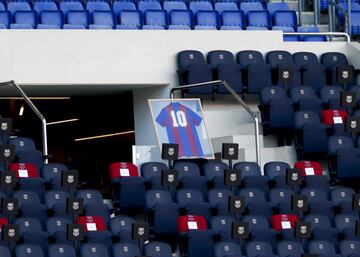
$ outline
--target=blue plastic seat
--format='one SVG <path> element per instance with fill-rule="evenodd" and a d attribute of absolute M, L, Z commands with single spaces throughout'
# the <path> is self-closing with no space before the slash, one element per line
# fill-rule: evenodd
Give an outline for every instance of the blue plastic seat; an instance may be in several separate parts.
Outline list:
<path fill-rule="evenodd" d="M 214 4 L 214 8 L 219 14 L 220 15 L 225 11 L 238 11 L 238 7 L 235 2 L 218 2 Z"/>
<path fill-rule="evenodd" d="M 6 11 L 0 11 L 0 28 L 3 29 L 8 29 L 10 26 L 11 20 L 11 16 L 10 12 Z"/>
<path fill-rule="evenodd" d="M 167 16 L 166 11 L 160 10 L 149 10 L 145 12 L 144 17 L 144 22 L 143 29 L 153 29 L 158 30 L 158 29 L 162 30 L 167 28 L 168 24 L 167 23 Z"/>
<path fill-rule="evenodd" d="M 240 4 L 240 10 L 243 11 L 244 15 L 247 16 L 248 12 L 251 11 L 256 11 L 265 10 L 260 2 L 243 2 L 241 3 Z"/>
<path fill-rule="evenodd" d="M 214 30 L 218 29 L 219 25 L 219 20 L 218 13 L 215 11 L 205 11 L 201 10 L 196 13 L 195 21 L 195 25 L 194 29 L 197 30 Z"/>
<path fill-rule="evenodd" d="M 242 30 L 245 24 L 244 20 L 244 16 L 242 11 L 223 11 L 221 15 L 221 25 L 220 29 L 223 30 Z"/>
<path fill-rule="evenodd" d="M 280 30 L 287 33 L 290 32 L 288 33 L 292 32 L 296 32 L 295 31 L 292 27 L 280 26 L 274 26 L 273 25 L 272 30 Z M 299 40 L 298 36 L 290 35 L 284 35 L 283 38 L 284 41 L 289 42 L 287 41 L 291 42 L 295 42 L 299 41 Z"/>
<path fill-rule="evenodd" d="M 162 8 L 160 2 L 156 1 L 139 1 L 138 4 L 138 10 L 142 12 L 144 14 L 149 10 L 162 10 Z"/>
<path fill-rule="evenodd" d="M 39 23 L 37 28 L 40 29 L 63 29 L 64 19 L 62 11 L 42 11 L 40 15 L 40 18 Z M 49 178 L 50 174 L 46 174 L 45 177 L 48 178 Z M 50 180 L 52 179 L 46 181 L 49 183 L 51 183 Z"/>
<path fill-rule="evenodd" d="M 193 13 L 196 17 L 197 12 L 200 11 L 213 11 L 213 7 L 211 3 L 207 1 L 194 1 L 189 3 L 189 8 Z"/>
<path fill-rule="evenodd" d="M 33 8 L 37 13 L 39 15 L 44 11 L 57 11 L 58 9 L 58 8 L 55 2 L 34 2 Z"/>
<path fill-rule="evenodd" d="M 18 11 L 31 11 L 31 7 L 29 3 L 27 2 L 8 2 L 7 6 L 7 10 L 13 15 Z"/>
<path fill-rule="evenodd" d="M 179 10 L 187 10 L 187 6 L 186 6 L 185 2 L 181 1 L 165 1 L 163 4 L 163 9 L 169 14 L 172 12 L 170 11 Z"/>
<path fill-rule="evenodd" d="M 354 35 L 359 35 L 360 33 L 360 11 L 351 11 L 351 33 Z"/>
<path fill-rule="evenodd" d="M 84 10 L 84 8 L 81 2 L 75 1 L 66 2 L 68 1 L 62 1 L 60 4 L 60 10 L 63 12 L 64 16 L 65 17 L 66 17 L 69 11 L 79 11 Z"/>
<path fill-rule="evenodd" d="M 172 10 L 169 14 L 169 29 L 192 29 L 193 27 L 193 15 L 191 11 L 189 10 Z"/>
<path fill-rule="evenodd" d="M 273 26 L 277 26 L 290 27 L 294 29 L 298 28 L 297 27 L 297 19 L 296 12 L 292 10 L 277 10 L 273 15 Z"/>
<path fill-rule="evenodd" d="M 16 11 L 14 15 L 13 16 L 14 23 L 10 25 L 10 28 L 14 29 L 18 29 L 18 28 L 22 29 L 31 28 L 36 28 L 37 24 L 37 16 L 36 12 L 32 11 Z M 17 153 L 18 154 L 22 152 L 28 152 L 27 150 L 19 149 L 19 152 L 15 147 L 15 150 Z M 33 150 L 36 151 L 36 150 L 37 149 Z"/>
<path fill-rule="evenodd" d="M 108 28 L 113 29 L 115 25 L 116 24 L 114 15 L 112 11 L 106 11 L 95 10 L 92 14 L 92 23 L 89 28 L 92 29 L 96 28 L 96 26 L 108 26 Z"/>
<path fill-rule="evenodd" d="M 86 4 L 86 8 L 89 12 L 91 14 L 95 11 L 109 11 L 111 10 L 110 6 L 107 2 L 95 1 L 88 1 Z"/>
<path fill-rule="evenodd" d="M 80 11 L 69 11 L 67 14 L 66 19 L 66 23 L 64 26 L 64 28 L 70 28 L 73 26 L 75 26 L 77 28 L 83 27 L 84 28 L 88 28 L 90 21 L 90 16 L 88 11 L 87 10 L 84 10 Z"/>
<path fill-rule="evenodd" d="M 276 11 L 289 10 L 289 7 L 287 3 L 285 2 L 268 2 L 267 5 L 267 9 L 269 12 L 271 16 L 272 18 L 273 16 Z"/>
<path fill-rule="evenodd" d="M 306 35 L 300 37 L 302 41 L 307 41 L 322 42 L 327 41 L 327 40 L 326 36 Z M 316 32 L 320 32 L 320 29 L 317 27 L 309 27 L 301 26 L 296 30 L 299 32 L 309 32 L 313 33 Z"/>
<path fill-rule="evenodd" d="M 248 27 L 263 28 L 269 29 L 271 25 L 271 21 L 269 12 L 265 10 L 260 10 L 258 11 L 249 11 L 246 16 L 247 18 L 247 30 L 248 28 Z"/>
<path fill-rule="evenodd" d="M 227 82 L 232 88 L 236 92 L 241 94 L 243 92 L 242 75 L 242 70 L 240 66 L 236 63 L 233 55 L 231 52 L 222 50 L 215 50 L 209 52 L 207 56 L 208 64 L 212 65 L 213 69 L 216 74 L 216 80 L 223 80 Z M 219 93 L 229 93 L 226 88 L 221 86 L 218 90 Z"/>
<path fill-rule="evenodd" d="M 127 10 L 133 11 L 136 10 L 136 6 L 134 2 L 130 1 L 114 1 L 113 4 L 112 9 L 116 17 L 118 17 L 120 12 Z"/>
<path fill-rule="evenodd" d="M 142 28 L 142 22 L 143 24 L 141 12 L 136 10 L 124 10 L 119 13 L 119 23 L 120 24 L 116 25 L 116 29 L 127 29 L 138 30 Z"/>

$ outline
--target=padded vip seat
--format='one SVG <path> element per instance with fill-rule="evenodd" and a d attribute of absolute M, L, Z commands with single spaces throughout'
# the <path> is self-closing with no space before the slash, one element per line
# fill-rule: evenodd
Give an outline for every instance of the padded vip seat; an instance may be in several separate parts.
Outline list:
<path fill-rule="evenodd" d="M 156 1 L 139 1 L 138 4 L 138 10 L 142 12 L 144 14 L 149 10 L 162 10 L 162 8 L 160 2 Z"/>
<path fill-rule="evenodd" d="M 144 253 L 148 256 L 157 257 L 168 257 L 172 256 L 172 250 L 170 245 L 166 243 L 157 241 L 153 241 L 145 245 L 144 249 Z"/>
<path fill-rule="evenodd" d="M 337 78 L 337 69 L 341 67 L 346 67 L 354 70 L 353 66 L 349 65 L 347 58 L 344 53 L 334 52 L 328 52 L 323 54 L 322 54 L 320 59 L 326 70 L 327 77 L 327 81 L 328 85 L 338 85 Z M 343 86 L 340 83 L 339 86 Z"/>
<path fill-rule="evenodd" d="M 121 12 L 124 11 L 134 11 L 136 10 L 136 6 L 134 2 L 128 1 L 114 1 L 113 4 L 112 9 L 116 17 L 118 17 Z"/>
<path fill-rule="evenodd" d="M 304 252 L 303 246 L 302 244 L 298 242 L 288 241 L 282 241 L 277 244 L 277 253 L 279 257 L 296 256 L 301 256 Z"/>
<path fill-rule="evenodd" d="M 246 244 L 245 249 L 246 256 L 250 257 L 265 256 L 274 256 L 272 247 L 271 246 L 269 243 L 263 242 L 251 241 Z"/>
<path fill-rule="evenodd" d="M 132 239 L 133 227 L 134 223 L 135 225 L 135 219 L 132 218 L 124 215 L 120 215 L 113 218 L 109 221 L 109 227 L 113 236 L 117 237 L 123 242 L 132 243 L 136 242 Z"/>
<path fill-rule="evenodd" d="M 67 219 L 59 217 L 52 217 L 47 219 L 46 224 L 46 230 L 51 238 L 57 243 L 66 244 L 68 243 L 67 238 L 67 225 L 69 224 L 73 224 L 72 220 Z"/>
<path fill-rule="evenodd" d="M 303 83 L 304 85 L 312 87 L 318 93 L 320 92 L 321 88 L 322 88 L 326 86 L 326 76 L 325 69 L 324 67 L 320 65 L 315 65 L 317 66 L 313 66 L 306 68 L 306 69 L 303 73 Z"/>
<path fill-rule="evenodd" d="M 177 231 L 183 235 L 188 233 L 189 231 L 194 230 L 207 230 L 207 223 L 205 218 L 201 216 L 195 215 L 182 215 L 184 216 L 179 216 L 177 220 Z"/>
<path fill-rule="evenodd" d="M 182 10 L 187 10 L 187 7 L 185 2 L 181 1 L 165 1 L 163 4 L 163 9 L 170 15 L 171 11 L 177 10 L 175 11 Z"/>
<path fill-rule="evenodd" d="M 331 226 L 331 222 L 328 217 L 327 217 L 323 215 L 307 215 L 303 220 L 311 223 L 312 236 L 313 240 L 328 241 L 334 244 L 335 246 L 338 242 L 338 239 L 337 230 Z"/>
<path fill-rule="evenodd" d="M 271 162 L 267 162 L 264 166 L 264 174 L 270 179 L 268 180 L 273 180 L 278 176 L 283 176 L 286 174 L 286 170 L 290 168 L 290 166 L 288 163 L 284 162 L 277 161 L 273 161 Z"/>
<path fill-rule="evenodd" d="M 185 252 L 187 252 L 188 256 L 191 257 L 195 257 L 204 255 L 205 256 L 210 257 L 214 257 L 214 249 L 213 234 L 211 230 L 190 230 L 187 235 Z"/>
<path fill-rule="evenodd" d="M 160 162 L 146 162 L 148 163 L 143 163 L 141 166 L 141 176 L 145 178 L 146 182 L 150 185 L 152 189 L 158 189 L 163 188 L 161 179 L 162 173 L 163 170 L 167 170 L 168 168 L 169 167 L 165 164 Z"/>
<path fill-rule="evenodd" d="M 86 29 L 88 28 L 90 21 L 90 16 L 88 11 L 86 10 L 75 11 L 71 10 L 73 11 L 68 11 L 66 18 L 66 24 L 64 25 L 64 29 L 80 29 L 78 28 Z"/>
<path fill-rule="evenodd" d="M 208 196 L 207 194 L 208 202 L 209 202 L 212 209 L 212 210 L 216 210 L 216 215 L 229 215 L 228 208 L 228 204 L 229 198 L 232 194 L 233 193 L 229 190 L 225 189 L 214 189 L 216 188 L 208 190 Z"/>
<path fill-rule="evenodd" d="M 196 17 L 197 12 L 200 11 L 213 11 L 213 7 L 211 3 L 212 2 L 204 1 L 194 1 L 189 3 L 189 10 L 191 10 Z"/>
<path fill-rule="evenodd" d="M 278 215 L 273 215 L 271 219 L 272 224 L 272 228 L 280 233 L 281 237 L 285 240 L 290 240 L 297 241 L 297 238 L 295 238 L 295 232 L 294 234 L 295 226 L 295 225 L 298 220 L 298 216 L 297 216 L 293 214 L 276 214 Z"/>
<path fill-rule="evenodd" d="M 251 239 L 251 241 L 260 241 L 269 243 L 273 248 L 275 250 L 274 248 L 277 242 L 276 236 L 276 232 L 272 229 L 271 229 L 268 221 L 266 217 L 261 215 L 248 215 L 243 217 L 242 222 L 245 222 L 249 224 L 249 228 Z"/>
<path fill-rule="evenodd" d="M 347 257 L 356 257 L 360 256 L 359 254 L 360 248 L 360 242 L 358 241 L 353 241 L 343 240 L 345 241 L 341 241 L 339 245 L 339 251 L 342 256 Z"/>
<path fill-rule="evenodd" d="M 201 10 L 197 12 L 195 16 L 195 25 L 194 29 L 197 30 L 214 30 L 218 29 L 219 25 L 219 20 L 218 13 L 215 11 L 203 11 Z"/>
<path fill-rule="evenodd" d="M 221 26 L 220 29 L 223 30 L 242 30 L 245 26 L 245 20 L 244 15 L 242 11 L 223 11 L 220 18 L 221 22 Z"/>
<path fill-rule="evenodd" d="M 284 188 L 274 188 L 270 190 L 269 194 L 269 198 L 275 213 L 280 214 L 284 214 L 291 213 L 292 211 L 292 197 L 294 193 L 292 190 Z"/>
<path fill-rule="evenodd" d="M 333 109 L 334 110 L 324 110 L 322 113 L 322 119 L 323 123 L 331 127 L 332 129 L 333 134 L 340 135 L 348 135 L 345 131 L 345 122 L 347 115 L 348 115 L 346 111 Z"/>
<path fill-rule="evenodd" d="M 201 52 L 193 50 L 186 50 L 178 53 L 177 58 L 178 73 L 180 82 L 180 85 L 185 85 L 205 82 L 212 81 L 212 73 L 211 66 L 205 62 L 205 58 Z M 197 89 L 192 89 L 187 92 L 191 93 L 212 93 L 213 91 L 212 87 L 204 87 Z"/>
<path fill-rule="evenodd" d="M 259 28 L 263 28 L 270 29 L 271 25 L 271 21 L 269 12 L 265 10 L 260 10 L 258 11 L 250 11 L 246 14 L 247 24 L 247 29 L 250 27 Z"/>
<path fill-rule="evenodd" d="M 211 223 L 210 221 L 212 232 L 213 230 L 214 235 L 220 238 L 220 241 L 232 241 L 232 225 L 234 221 L 235 223 L 235 218 L 230 216 L 224 216 L 219 215 L 211 217 Z"/>
<path fill-rule="evenodd" d="M 189 30 L 193 28 L 193 15 L 191 11 L 189 10 L 172 10 L 169 14 L 169 29 L 180 29 Z M 173 2 L 168 2 L 171 3 Z"/>
<path fill-rule="evenodd" d="M 259 95 L 260 104 L 260 108 L 266 108 L 269 103 L 273 100 L 279 99 L 280 100 L 287 97 L 285 90 L 281 87 L 275 86 L 267 86 L 269 87 L 262 88 Z"/>
<path fill-rule="evenodd" d="M 230 188 L 224 184 L 224 178 L 225 170 L 229 168 L 228 164 L 221 162 L 208 162 L 203 165 L 203 168 L 204 174 L 208 181 L 208 183 L 212 184 L 211 187 L 222 189 L 220 188 Z"/>
<path fill-rule="evenodd" d="M 320 65 L 319 61 L 317 57 L 314 53 L 310 52 L 297 52 L 293 54 L 293 59 L 295 64 L 302 69 L 308 69 L 314 66 L 316 67 L 316 66 Z"/>
<path fill-rule="evenodd" d="M 321 98 L 326 105 L 327 103 L 327 109 L 342 109 L 341 102 L 341 94 L 343 90 L 342 88 L 335 86 L 329 86 L 321 88 L 320 93 Z"/>
<path fill-rule="evenodd" d="M 120 24 L 116 25 L 116 29 L 123 29 L 138 30 L 142 28 L 143 21 L 141 12 L 137 10 L 124 10 L 119 13 L 119 23 Z"/>
<path fill-rule="evenodd" d="M 202 194 L 199 190 L 191 189 L 181 189 L 176 192 L 176 199 L 178 204 L 180 208 L 183 208 L 188 215 L 198 215 L 202 216 L 208 221 L 210 221 L 211 213 L 211 209 L 210 204 L 205 202 L 203 198 Z"/>
<path fill-rule="evenodd" d="M 259 189 L 241 189 L 238 195 L 244 197 L 248 214 L 252 214 L 263 215 L 268 217 L 271 216 L 272 212 L 272 208 L 270 203 L 266 201 L 266 199 L 264 193 Z"/>
<path fill-rule="evenodd" d="M 348 148 L 354 148 L 354 146 L 353 142 L 350 138 L 345 136 L 340 136 L 334 135 L 328 138 L 328 154 L 331 156 L 336 156 L 337 152 L 339 149 Z"/>
<path fill-rule="evenodd" d="M 39 29 L 63 29 L 64 19 L 62 11 L 42 11 L 40 15 L 39 23 L 37 27 Z"/>
<path fill-rule="evenodd" d="M 219 14 L 220 15 L 225 11 L 238 11 L 238 7 L 235 2 L 217 2 L 214 4 L 214 8 Z"/>
<path fill-rule="evenodd" d="M 315 124 L 306 123 L 298 133 L 297 132 L 295 143 L 298 154 L 304 158 L 307 156 L 324 156 L 327 152 L 327 127 L 322 124 Z"/>
<path fill-rule="evenodd" d="M 22 245 L 17 245 L 15 249 L 15 257 L 45 257 L 44 253 L 40 246 L 31 244 L 20 244 Z"/>
<path fill-rule="evenodd" d="M 62 172 L 63 171 L 67 171 L 68 169 L 66 165 L 61 163 L 50 163 L 44 165 L 41 170 L 41 175 L 44 179 L 48 186 L 49 187 L 53 190 L 64 190 L 64 189 L 61 184 Z"/>
<path fill-rule="evenodd" d="M 108 257 L 112 256 L 108 253 L 108 251 L 104 245 L 95 243 L 85 243 L 80 246 L 80 253 L 81 257 L 92 257 L 99 256 L 104 257 Z M 116 254 L 115 256 L 117 256 Z"/>
<path fill-rule="evenodd" d="M 87 216 L 99 216 L 103 218 L 107 221 L 110 219 L 110 209 L 108 205 L 103 202 L 103 200 L 102 196 L 100 192 L 96 190 L 78 190 L 76 194 L 77 199 L 78 198 L 82 198 L 84 203 L 84 211 Z"/>
<path fill-rule="evenodd" d="M 124 257 L 137 256 L 141 255 L 139 247 L 135 244 L 121 243 L 122 242 L 115 244 L 112 247 L 113 257 Z"/>
<path fill-rule="evenodd" d="M 352 214 L 340 214 L 336 215 L 334 219 L 335 227 L 339 233 L 341 233 L 344 239 L 349 240 L 357 240 L 356 235 L 356 222 L 358 218 L 356 214 L 356 213 Z"/>
<path fill-rule="evenodd" d="M 234 165 L 234 169 L 240 170 L 241 179 L 243 183 L 244 188 L 256 188 L 261 190 L 267 195 L 269 190 L 268 179 L 266 176 L 262 176 L 260 168 L 258 164 L 253 162 L 239 162 Z"/>
<path fill-rule="evenodd" d="M 41 152 L 37 150 L 35 144 L 34 140 L 28 137 L 16 137 L 9 139 L 8 143 L 15 145 L 15 152 L 16 158 L 18 162 L 27 162 L 36 165 L 39 170 L 43 166 L 43 156 Z M 25 25 L 32 28 L 36 28 L 38 18 L 36 12 L 32 11 L 17 11 L 13 16 L 14 23 L 11 25 L 16 27 L 18 25 L 20 26 Z"/>
<path fill-rule="evenodd" d="M 346 148 L 344 149 L 340 149 L 337 151 L 336 166 L 337 167 L 336 174 L 337 178 L 341 180 L 347 180 L 358 179 L 360 176 L 358 171 L 360 167 L 360 149 L 350 149 Z"/>
<path fill-rule="evenodd" d="M 75 1 L 62 1 L 60 4 L 60 10 L 63 12 L 65 19 L 69 11 L 79 11 L 84 10 L 84 8 L 81 2 Z"/>
<path fill-rule="evenodd" d="M 231 242 L 219 242 L 215 244 L 214 252 L 215 250 L 215 257 L 236 256 L 241 256 L 241 251 L 240 247 L 237 243 Z"/>
<path fill-rule="evenodd" d="M 0 246 L 0 255 L 3 257 L 11 257 L 11 255 L 8 247 L 4 246 Z"/>
<path fill-rule="evenodd" d="M 354 189 L 343 187 L 337 187 L 339 188 L 335 188 L 330 191 L 330 198 L 336 207 L 340 208 L 340 212 L 343 214 L 356 214 L 353 209 L 352 206 L 352 198 L 355 193 Z"/>
<path fill-rule="evenodd" d="M 112 11 L 106 11 L 96 10 L 92 12 L 92 24 L 88 27 L 91 29 L 112 29 L 114 28 L 116 23 L 114 15 Z"/>
<path fill-rule="evenodd" d="M 329 201 L 326 194 L 323 190 L 315 188 L 305 188 L 300 191 L 300 194 L 308 197 L 309 201 L 309 213 L 312 214 L 324 215 L 331 219 L 332 219 L 334 215 L 334 211 L 333 208 L 334 207 L 333 203 Z"/>
<path fill-rule="evenodd" d="M 312 241 L 308 243 L 308 249 L 309 253 L 322 255 L 323 256 L 341 256 L 336 253 L 335 247 L 331 242 L 323 241 Z"/>
<path fill-rule="evenodd" d="M 242 70 L 240 66 L 236 63 L 233 55 L 231 52 L 222 50 L 215 50 L 209 52 L 207 56 L 208 63 L 211 65 L 215 73 L 215 79 L 220 80 L 226 81 L 236 93 L 243 93 L 242 74 Z M 226 88 L 220 86 L 217 92 L 224 93 L 229 93 Z"/>
<path fill-rule="evenodd" d="M 14 222 L 14 224 L 19 225 L 20 234 L 21 240 L 22 240 L 24 244 L 32 244 L 40 246 L 44 252 L 45 252 L 48 246 L 48 237 L 49 237 L 48 233 L 42 230 L 42 226 L 39 220 L 35 218 L 27 218 L 23 217 L 21 218 L 17 218 Z"/>
<path fill-rule="evenodd" d="M 76 257 L 76 253 L 74 248 L 72 246 L 64 244 L 52 244 L 51 246 L 50 244 L 47 250 L 47 256 L 50 257 L 62 257 L 66 256 L 67 257 Z"/>

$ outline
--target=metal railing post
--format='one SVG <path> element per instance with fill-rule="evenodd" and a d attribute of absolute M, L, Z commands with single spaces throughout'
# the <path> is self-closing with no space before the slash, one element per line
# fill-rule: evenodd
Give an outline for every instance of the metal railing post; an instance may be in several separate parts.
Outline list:
<path fill-rule="evenodd" d="M 44 116 L 37 108 L 31 100 L 25 93 L 19 85 L 13 81 L 9 81 L 7 82 L 2 82 L 1 81 L 0 86 L 6 86 L 11 85 L 15 87 L 22 97 L 23 97 L 25 101 L 42 122 L 42 134 L 43 152 L 44 157 L 45 155 L 44 163 L 47 164 L 48 162 L 48 152 L 47 133 L 47 124 L 46 120 Z"/>
<path fill-rule="evenodd" d="M 314 0 L 313 4 L 314 6 L 314 26 L 316 26 L 317 27 L 319 23 L 319 16 L 320 10 L 319 12 L 320 8 L 320 1 L 318 0 Z"/>
<path fill-rule="evenodd" d="M 344 37 L 347 43 L 348 42 L 349 44 L 350 40 L 350 36 L 346 33 L 340 32 L 283 32 L 283 35 L 290 36 L 299 35 L 307 36 L 305 35 L 312 36 L 325 36 L 334 37 L 332 36 L 340 37 Z"/>
<path fill-rule="evenodd" d="M 229 92 L 238 102 L 247 112 L 253 119 L 254 123 L 255 133 L 255 143 L 256 157 L 256 161 L 258 165 L 261 165 L 260 152 L 260 142 L 259 137 L 260 139 L 259 126 L 259 120 L 255 113 L 251 110 L 249 106 L 245 103 L 231 87 L 226 81 L 220 80 L 215 80 L 217 81 L 212 81 L 201 83 L 186 85 L 181 86 L 172 88 L 170 92 L 170 98 L 174 100 L 174 91 L 177 91 L 192 88 L 208 86 L 215 85 L 219 85 L 219 84 L 225 87 Z"/>
<path fill-rule="evenodd" d="M 351 0 L 347 0 L 347 19 L 346 23 L 347 27 L 347 32 L 350 37 L 351 37 Z"/>
<path fill-rule="evenodd" d="M 329 31 L 332 32 L 333 32 L 333 26 L 332 22 L 333 24 L 332 13 L 332 9 L 333 7 L 331 1 L 330 2 L 328 7 L 328 11 L 329 27 Z"/>
<path fill-rule="evenodd" d="M 304 0 L 298 0 L 298 12 L 299 26 L 302 26 L 303 23 L 302 18 L 302 14 L 303 10 L 302 1 Z"/>

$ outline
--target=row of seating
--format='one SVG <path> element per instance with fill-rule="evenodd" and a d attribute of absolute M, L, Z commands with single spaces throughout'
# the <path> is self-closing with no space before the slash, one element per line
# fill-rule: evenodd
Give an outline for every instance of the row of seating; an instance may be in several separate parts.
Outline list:
<path fill-rule="evenodd" d="M 320 89 L 328 85 L 337 86 L 344 86 L 337 81 L 337 68 L 342 67 L 347 67 L 354 69 L 349 63 L 346 56 L 342 53 L 332 52 L 321 54 L 320 62 L 314 53 L 306 52 L 300 52 L 292 54 L 286 51 L 271 51 L 266 54 L 265 59 L 261 52 L 251 50 L 241 51 L 236 54 L 236 60 L 231 52 L 222 50 L 210 51 L 207 55 L 207 63 L 204 56 L 200 51 L 192 50 L 185 50 L 178 53 L 177 58 L 178 71 L 180 86 L 184 85 L 200 83 L 215 80 L 225 80 L 238 93 L 258 94 L 263 88 L 273 85 L 284 86 L 279 80 L 278 70 L 281 68 L 287 69 L 292 71 L 292 77 L 291 81 L 287 83 L 286 88 L 302 85 L 312 87 L 318 95 Z M 211 87 L 205 88 L 192 89 L 187 92 L 191 93 L 212 93 L 214 89 Z M 223 93 L 228 93 L 223 88 L 219 88 L 218 92 Z M 355 75 L 354 80 L 352 84 L 355 84 Z"/>

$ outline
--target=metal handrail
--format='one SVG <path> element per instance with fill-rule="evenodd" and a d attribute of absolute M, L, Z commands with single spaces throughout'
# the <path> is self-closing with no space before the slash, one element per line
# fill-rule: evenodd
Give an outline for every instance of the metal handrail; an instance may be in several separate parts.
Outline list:
<path fill-rule="evenodd" d="M 344 37 L 346 38 L 346 42 L 350 43 L 350 37 L 347 33 L 341 32 L 283 32 L 283 35 L 291 36 L 292 35 L 298 35 L 321 36 L 328 36 L 332 37 L 333 36 Z"/>
<path fill-rule="evenodd" d="M 47 123 L 45 118 L 43 114 L 41 113 L 30 99 L 25 93 L 19 85 L 13 81 L 9 81 L 5 82 L 0 82 L 0 86 L 10 86 L 10 85 L 15 87 L 24 99 L 25 101 L 30 107 L 37 116 L 38 116 L 42 123 L 42 132 L 43 154 L 45 158 L 43 163 L 47 164 L 48 160 L 48 152 L 47 133 Z"/>
<path fill-rule="evenodd" d="M 212 86 L 219 85 L 219 84 L 225 87 L 229 92 L 247 112 L 253 119 L 254 120 L 255 132 L 255 141 L 256 157 L 256 161 L 259 166 L 261 165 L 260 160 L 260 152 L 259 131 L 259 119 L 256 115 L 250 108 L 238 95 L 225 80 L 217 80 L 215 81 L 210 81 L 206 82 L 187 85 L 182 86 L 178 87 L 173 87 L 170 91 L 170 98 L 174 100 L 174 91 L 176 91 L 194 88 L 209 86 L 214 85 Z"/>

